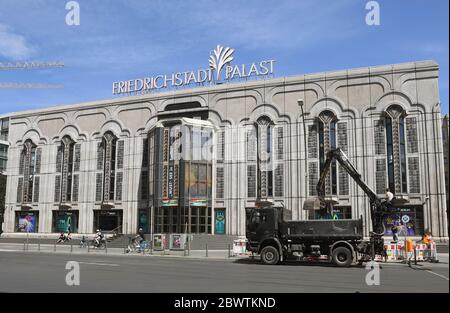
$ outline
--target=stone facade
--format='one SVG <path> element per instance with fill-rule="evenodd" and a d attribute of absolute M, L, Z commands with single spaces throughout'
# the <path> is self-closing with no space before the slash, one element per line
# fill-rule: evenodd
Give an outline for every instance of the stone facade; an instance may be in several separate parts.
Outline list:
<path fill-rule="evenodd" d="M 7 193 L 4 232 L 13 233 L 23 229 L 28 212 L 35 213 L 34 232 L 53 233 L 63 219 L 57 220 L 58 212 L 76 212 L 76 232 L 92 233 L 99 224 L 99 212 L 120 211 L 120 219 L 109 225 L 119 225 L 124 233 L 133 233 L 149 218 L 140 212 L 159 205 L 166 181 L 166 169 L 174 169 L 157 158 L 167 136 L 172 136 L 169 124 L 192 125 L 200 119 L 212 127 L 211 137 L 216 157 L 210 160 L 207 209 L 185 214 L 186 221 L 194 217 L 202 224 L 211 225 L 190 230 L 196 232 L 217 232 L 217 227 L 224 225 L 226 234 L 245 234 L 246 208 L 254 207 L 256 198 L 271 198 L 278 206 L 282 203 L 291 210 L 293 219 L 318 218 L 301 209 L 304 199 L 314 193 L 324 154 L 330 148 L 341 147 L 369 185 L 383 198 L 387 187 L 395 193 L 400 215 L 408 215 L 415 235 L 428 228 L 435 237 L 448 238 L 440 104 L 438 88 L 438 65 L 431 61 L 418 62 L 235 83 L 135 96 L 14 113 L 10 115 Z M 334 164 L 326 184 L 326 193 L 337 199 L 337 218 L 364 218 L 366 235 L 371 230 L 368 198 L 338 164 Z M 178 220 L 172 210 L 173 217 L 177 232 L 182 232 L 184 222 Z M 216 224 L 216 211 L 221 211 L 226 224 Z M 174 193 L 183 185 L 182 176 L 176 176 Z M 152 135 L 159 126 L 162 130 L 156 137 Z M 175 167 L 184 158 L 174 158 Z M 298 103 L 303 103 L 304 117 Z M 177 167 L 173 175 L 180 174 Z"/>

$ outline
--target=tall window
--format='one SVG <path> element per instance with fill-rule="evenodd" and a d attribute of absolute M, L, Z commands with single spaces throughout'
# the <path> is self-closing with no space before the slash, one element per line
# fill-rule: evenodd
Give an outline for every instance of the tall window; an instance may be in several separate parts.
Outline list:
<path fill-rule="evenodd" d="M 332 112 L 328 111 L 323 111 L 319 116 L 318 124 L 319 134 L 319 169 L 321 173 L 326 159 L 327 152 L 333 149 L 336 149 L 336 117 Z M 335 195 L 337 194 L 337 171 L 336 162 L 334 159 L 331 164 L 330 176 L 326 178 L 325 185 L 325 193 Z"/>
<path fill-rule="evenodd" d="M 80 153 L 81 145 L 76 143 L 68 136 L 64 136 L 60 144 L 57 148 L 56 164 L 55 189 L 55 194 L 54 201 L 63 203 L 78 202 L 79 180 L 79 174 L 77 173 L 80 169 L 80 159 L 81 155 Z"/>
<path fill-rule="evenodd" d="M 309 191 L 309 195 L 316 195 L 316 187 L 320 174 L 324 166 L 328 152 L 333 149 L 340 148 L 344 153 L 348 152 L 347 122 L 343 121 L 339 122 L 334 114 L 330 111 L 326 110 L 319 115 L 314 124 L 309 126 L 308 137 L 308 151 Z M 325 195 L 349 195 L 349 185 L 348 174 L 334 159 L 331 164 L 330 172 L 329 176 L 325 178 Z"/>
<path fill-rule="evenodd" d="M 224 166 L 225 156 L 225 130 L 226 129 L 222 128 L 216 132 L 216 189 L 216 199 L 223 199 L 225 195 L 225 170 Z"/>
<path fill-rule="evenodd" d="M 264 198 L 283 197 L 284 191 L 284 127 L 280 125 L 275 125 L 268 117 L 264 116 L 257 120 L 256 124 L 249 127 L 246 134 L 247 150 L 247 195 L 249 198 L 256 197 L 264 199 Z"/>
<path fill-rule="evenodd" d="M 388 188 L 395 193 L 407 193 L 407 173 L 405 139 L 405 115 L 403 109 L 397 105 L 392 105 L 387 111 L 385 123 L 386 127 L 386 138 L 388 177 Z"/>
<path fill-rule="evenodd" d="M 117 138 L 112 132 L 106 132 L 102 139 L 102 141 L 97 144 L 97 162 L 96 185 L 96 202 L 114 202 L 115 200 L 120 201 L 122 197 L 123 164 L 124 152 L 124 143 Z"/>
<path fill-rule="evenodd" d="M 376 192 L 380 194 L 384 193 L 387 188 L 394 193 L 398 194 L 405 193 L 420 193 L 419 150 L 417 128 L 417 117 L 413 116 L 406 117 L 406 113 L 399 105 L 392 105 L 387 110 L 382 118 L 376 121 L 374 129 L 375 146 Z"/>
<path fill-rule="evenodd" d="M 17 202 L 24 203 L 39 202 L 39 191 L 40 177 L 39 177 L 41 165 L 41 148 L 37 148 L 37 146 L 30 140 L 26 140 L 20 155 L 19 176 L 17 195 Z"/>

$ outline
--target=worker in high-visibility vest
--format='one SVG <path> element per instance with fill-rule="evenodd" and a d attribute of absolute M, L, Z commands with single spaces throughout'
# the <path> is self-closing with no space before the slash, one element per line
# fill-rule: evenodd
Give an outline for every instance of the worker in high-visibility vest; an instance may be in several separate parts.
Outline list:
<path fill-rule="evenodd" d="M 426 249 L 424 255 L 424 259 L 428 261 L 432 259 L 434 257 L 430 254 L 432 254 L 432 248 L 433 240 L 430 232 L 428 231 L 426 231 L 422 237 L 422 240 L 425 245 L 426 245 Z"/>
<path fill-rule="evenodd" d="M 412 239 L 408 238 L 405 243 L 406 254 L 408 262 L 412 258 L 414 250 L 414 244 Z"/>

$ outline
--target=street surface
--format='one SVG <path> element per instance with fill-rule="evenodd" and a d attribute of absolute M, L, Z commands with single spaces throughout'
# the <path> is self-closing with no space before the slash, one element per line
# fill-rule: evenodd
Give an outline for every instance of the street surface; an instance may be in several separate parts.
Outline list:
<path fill-rule="evenodd" d="M 339 268 L 328 265 L 313 265 L 294 262 L 282 265 L 272 266 L 263 265 L 258 261 L 229 259 L 193 258 L 129 255 L 77 254 L 37 252 L 13 252 L 0 249 L 0 292 L 171 292 L 181 293 L 192 292 L 196 293 L 227 292 L 241 293 L 250 292 L 254 293 L 265 292 L 349 292 L 449 292 L 449 277 L 448 254 L 443 255 L 439 264 L 422 263 L 411 268 L 404 264 L 382 264 L 380 279 L 380 286 L 368 286 L 365 282 L 366 273 L 370 272 L 363 267 Z M 67 261 L 77 261 L 80 265 L 80 286 L 67 286 L 65 280 L 68 271 L 65 267 Z"/>

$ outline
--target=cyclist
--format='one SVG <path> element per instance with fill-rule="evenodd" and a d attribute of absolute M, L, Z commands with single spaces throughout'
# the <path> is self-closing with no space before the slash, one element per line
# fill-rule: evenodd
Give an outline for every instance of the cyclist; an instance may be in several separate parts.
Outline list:
<path fill-rule="evenodd" d="M 95 247 L 99 247 L 104 237 L 104 236 L 100 230 L 98 228 L 97 231 L 95 235 L 94 241 L 94 245 Z"/>

